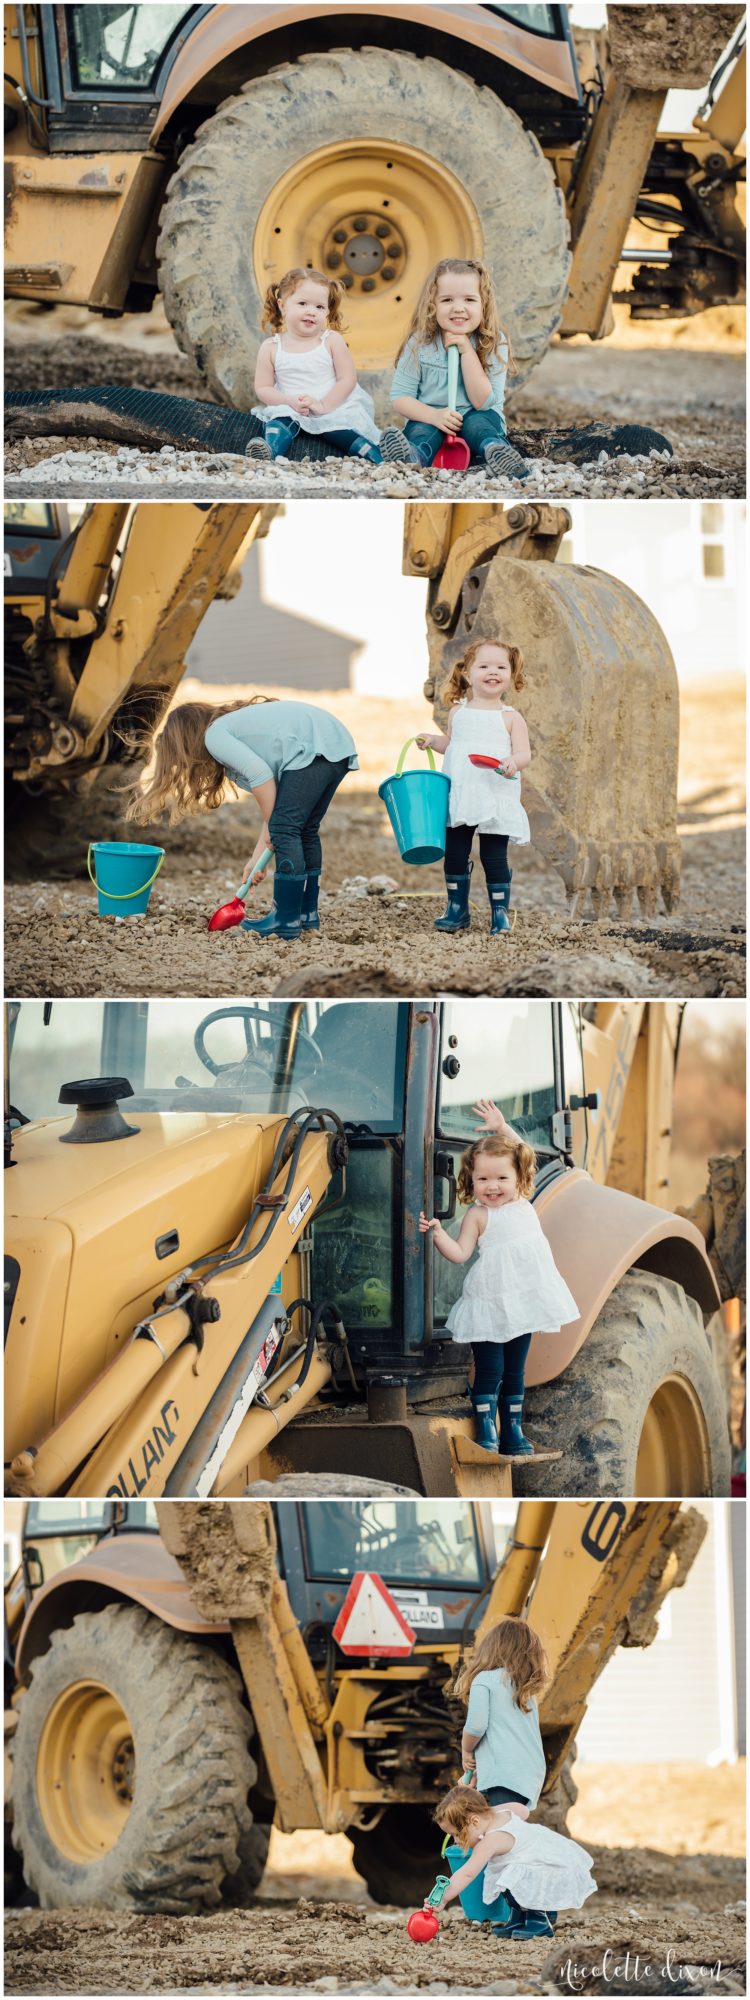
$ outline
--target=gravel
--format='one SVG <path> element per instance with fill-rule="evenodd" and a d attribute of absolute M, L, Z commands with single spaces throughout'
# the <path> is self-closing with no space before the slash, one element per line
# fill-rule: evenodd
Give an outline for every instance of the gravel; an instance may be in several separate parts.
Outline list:
<path fill-rule="evenodd" d="M 233 454 L 180 451 L 168 445 L 156 453 L 122 445 L 111 450 L 67 448 L 6 476 L 8 496 L 39 492 L 52 499 L 78 495 L 130 499 L 157 490 L 159 498 L 193 498 L 215 489 L 222 499 L 322 498 L 324 492 L 349 501 L 366 499 L 496 501 L 505 494 L 514 498 L 614 497 L 673 498 L 679 491 L 683 460 L 655 451 L 648 456 L 608 458 L 605 452 L 584 467 L 542 459 L 529 461 L 532 470 L 526 480 L 497 480 L 479 467 L 460 473 L 402 465 L 370 465 L 357 460 L 331 459 L 324 462 L 255 462 Z M 706 480 L 705 491 L 713 490 L 713 484 Z"/>

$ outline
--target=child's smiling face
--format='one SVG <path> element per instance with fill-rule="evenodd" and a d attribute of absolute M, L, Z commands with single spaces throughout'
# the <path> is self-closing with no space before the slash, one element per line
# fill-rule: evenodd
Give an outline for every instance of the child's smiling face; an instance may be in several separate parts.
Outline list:
<path fill-rule="evenodd" d="M 475 1159 L 472 1174 L 473 1197 L 489 1209 L 499 1208 L 516 1198 L 518 1187 L 517 1173 L 511 1157 L 479 1152 Z"/>
<path fill-rule="evenodd" d="M 477 330 L 481 324 L 482 308 L 479 279 L 476 273 L 447 272 L 437 282 L 435 301 L 435 310 L 438 326 L 441 331 L 456 334 L 468 334 Z"/>
<path fill-rule="evenodd" d="M 313 282 L 300 283 L 295 292 L 284 299 L 282 307 L 286 329 L 295 336 L 303 338 L 322 331 L 328 323 L 328 288 Z"/>
<path fill-rule="evenodd" d="M 481 646 L 469 668 L 467 678 L 473 697 L 490 701 L 495 700 L 507 693 L 512 684 L 512 666 L 507 649 L 500 645 L 488 643 Z"/>

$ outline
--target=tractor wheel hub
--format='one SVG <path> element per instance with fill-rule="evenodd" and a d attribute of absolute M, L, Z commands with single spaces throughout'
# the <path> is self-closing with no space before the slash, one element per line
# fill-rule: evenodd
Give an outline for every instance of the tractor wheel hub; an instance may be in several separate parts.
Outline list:
<path fill-rule="evenodd" d="M 324 239 L 323 264 L 326 272 L 339 279 L 346 290 L 373 291 L 377 285 L 389 284 L 403 274 L 407 248 L 402 232 L 391 219 L 386 224 L 378 214 L 361 212 L 339 218 Z"/>

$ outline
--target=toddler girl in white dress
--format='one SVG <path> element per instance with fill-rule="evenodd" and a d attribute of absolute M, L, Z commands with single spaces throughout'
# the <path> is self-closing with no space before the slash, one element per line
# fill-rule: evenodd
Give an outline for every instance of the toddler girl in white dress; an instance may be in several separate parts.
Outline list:
<path fill-rule="evenodd" d="M 370 395 L 358 383 L 353 359 L 342 333 L 342 287 L 316 270 L 293 269 L 267 288 L 261 325 L 272 333 L 259 350 L 254 384 L 261 403 L 252 412 L 264 425 L 265 437 L 251 440 L 245 452 L 248 457 L 269 459 L 285 456 L 299 431 L 324 438 L 335 454 L 362 457 L 381 464 L 381 436 Z M 409 446 L 396 428 L 389 436 L 389 458 L 409 458 Z"/>
<path fill-rule="evenodd" d="M 535 1921 L 492 1926 L 500 1937 L 528 1938 L 552 1934 L 559 1909 L 580 1909 L 597 1887 L 592 1875 L 592 1858 L 580 1844 L 541 1825 L 528 1823 L 528 1809 L 520 1804 L 492 1807 L 480 1793 L 460 1785 L 451 1790 L 436 1809 L 435 1820 L 442 1831 L 449 1833 L 461 1848 L 470 1850 L 468 1860 L 452 1875 L 441 1901 L 440 1911 L 485 1870 L 482 1892 L 484 1904 L 490 1905 L 504 1891 L 526 1912 L 534 1911 Z"/>
<path fill-rule="evenodd" d="M 418 736 L 418 744 L 444 754 L 444 773 L 451 779 L 444 865 L 449 907 L 433 926 L 444 933 L 470 929 L 471 846 L 477 831 L 490 904 L 492 935 L 510 931 L 509 902 L 512 877 L 507 858 L 509 844 L 529 844 L 529 822 L 521 801 L 521 772 L 532 761 L 528 733 L 523 717 L 506 703 L 510 688 L 519 693 L 524 684 L 522 652 L 518 647 L 496 640 L 474 642 L 454 666 L 442 696 L 450 712 L 445 733 Z M 475 754 L 492 759 L 492 763 L 478 766 L 470 761 Z"/>
<path fill-rule="evenodd" d="M 457 1344 L 471 1344 L 474 1358 L 474 1380 L 471 1393 L 478 1444 L 510 1456 L 531 1455 L 533 1448 L 522 1431 L 525 1365 L 533 1332 L 554 1332 L 578 1318 L 578 1307 L 557 1267 L 531 1201 L 536 1164 L 534 1150 L 506 1126 L 504 1132 L 483 1136 L 463 1154 L 458 1181 L 459 1200 L 470 1204 L 456 1240 L 435 1220 L 420 1214 L 421 1233 L 432 1231 L 436 1249 L 448 1261 L 462 1266 L 478 1251 L 459 1298 L 448 1315 L 446 1326 Z"/>

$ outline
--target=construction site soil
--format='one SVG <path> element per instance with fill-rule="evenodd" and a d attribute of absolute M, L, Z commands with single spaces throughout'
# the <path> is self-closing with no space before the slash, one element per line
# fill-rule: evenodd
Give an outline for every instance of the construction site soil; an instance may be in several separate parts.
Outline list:
<path fill-rule="evenodd" d="M 352 1864 L 349 1842 L 313 1834 L 273 1835 L 268 1865 L 253 1907 L 186 1918 L 92 1911 L 11 1910 L 6 1917 L 5 1987 L 8 1994 L 198 1993 L 329 1994 L 509 1994 L 522 1993 L 745 1994 L 743 1767 L 617 1766 L 579 1768 L 579 1800 L 570 1816 L 570 1831 L 593 1853 L 598 1892 L 582 1910 L 561 1915 L 554 1942 L 504 1943 L 486 1926 L 469 1925 L 458 1911 L 447 1912 L 438 1939 L 423 1948 L 408 1940 L 404 1910 L 374 1906 Z M 622 1845 L 609 1844 L 616 1828 Z M 642 1845 L 645 1828 L 653 1845 Z"/>
<path fill-rule="evenodd" d="M 167 850 L 146 916 L 121 920 L 97 915 L 96 896 L 86 874 L 86 842 L 52 841 L 43 862 L 6 889 L 5 990 L 14 997 L 196 995 L 213 999 L 237 996 L 380 996 L 434 994 L 742 997 L 745 991 L 743 783 L 744 689 L 741 682 L 707 671 L 705 681 L 685 683 L 681 696 L 679 831 L 683 842 L 683 892 L 677 913 L 639 916 L 637 902 L 625 916 L 569 917 L 562 881 L 532 847 L 515 850 L 512 902 L 517 910 L 512 934 L 492 938 L 481 867 L 474 869 L 471 933 L 436 935 L 432 924 L 443 906 L 443 871 L 438 865 L 417 869 L 402 864 L 376 787 L 393 769 L 394 746 L 428 725 L 425 706 L 336 691 L 315 696 L 352 729 L 362 768 L 347 781 L 325 820 L 320 932 L 286 943 L 237 930 L 208 934 L 208 916 L 234 893 L 258 833 L 255 806 L 246 800 L 226 804 L 216 816 L 141 831 Z M 243 689 L 185 680 L 177 697 L 219 700 L 241 695 Z M 251 898 L 253 915 L 268 908 L 271 890 L 267 878 Z M 86 839 L 96 834 L 93 813 L 86 807 Z M 103 829 L 103 837 L 130 832 L 122 823 Z"/>
<path fill-rule="evenodd" d="M 328 490 L 340 498 L 470 499 L 543 496 L 731 497 L 745 495 L 744 376 L 740 310 L 714 308 L 697 323 L 631 328 L 618 307 L 616 339 L 595 345 L 583 339 L 553 344 L 528 383 L 509 399 L 509 433 L 532 461 L 528 480 L 500 483 L 477 467 L 462 475 L 337 459 L 322 464 L 278 462 L 271 467 L 228 455 L 173 449 L 163 452 L 128 450 L 95 434 L 17 438 L 6 447 L 7 495 L 57 498 L 176 497 L 249 498 L 320 497 Z M 59 307 L 52 316 L 12 301 L 6 352 L 6 389 L 34 390 L 116 384 L 205 400 L 209 395 L 191 361 L 181 355 L 160 311 L 98 328 L 81 310 Z M 590 462 L 584 470 L 544 458 L 544 434 L 567 427 L 589 427 L 592 421 L 605 426 L 644 424 L 668 436 L 674 456 Z"/>

